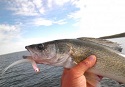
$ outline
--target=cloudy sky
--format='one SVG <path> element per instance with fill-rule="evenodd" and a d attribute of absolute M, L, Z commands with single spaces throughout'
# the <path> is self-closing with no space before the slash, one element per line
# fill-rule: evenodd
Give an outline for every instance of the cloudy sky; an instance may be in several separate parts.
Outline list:
<path fill-rule="evenodd" d="M 39 43 L 56 39 L 65 38 L 87 37 L 98 37 L 102 36 L 115 34 L 125 32 L 125 1 L 123 0 L 0 0 L 0 54 L 4 54 L 13 52 L 22 51 L 26 45 L 34 44 L 35 43 Z"/>

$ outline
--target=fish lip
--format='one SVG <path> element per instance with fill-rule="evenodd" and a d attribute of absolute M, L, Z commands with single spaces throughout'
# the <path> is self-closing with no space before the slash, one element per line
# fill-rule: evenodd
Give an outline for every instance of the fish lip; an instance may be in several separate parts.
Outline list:
<path fill-rule="evenodd" d="M 25 46 L 26 50 L 28 46 Z"/>
<path fill-rule="evenodd" d="M 28 46 L 25 46 L 25 50 L 26 48 L 29 52 Z"/>
<path fill-rule="evenodd" d="M 27 46 L 25 46 L 25 50 L 26 49 L 31 53 L 34 51 L 30 51 L 32 50 Z"/>
<path fill-rule="evenodd" d="M 31 55 L 32 57 L 33 55 L 31 54 L 35 53 L 27 46 L 25 46 L 25 49 L 27 49 Z"/>

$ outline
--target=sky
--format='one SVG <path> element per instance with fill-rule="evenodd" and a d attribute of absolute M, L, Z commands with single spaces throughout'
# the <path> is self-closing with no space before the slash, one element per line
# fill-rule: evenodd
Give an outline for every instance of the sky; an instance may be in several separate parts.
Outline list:
<path fill-rule="evenodd" d="M 125 0 L 0 0 L 0 55 L 15 52 L 21 51 L 25 50 L 25 46 L 28 45 L 33 44 L 40 43 L 57 39 L 75 38 L 80 37 L 98 37 L 115 34 L 121 33 L 125 32 Z"/>

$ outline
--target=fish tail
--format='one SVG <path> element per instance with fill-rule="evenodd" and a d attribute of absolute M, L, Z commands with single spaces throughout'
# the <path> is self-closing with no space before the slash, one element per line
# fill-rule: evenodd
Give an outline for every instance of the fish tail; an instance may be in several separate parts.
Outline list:
<path fill-rule="evenodd" d="M 20 60 L 19 60 L 11 64 L 2 71 L 2 75 L 10 68 L 14 66 L 15 65 L 26 62 L 28 62 L 32 63 L 33 62 L 29 59 L 22 59 Z"/>

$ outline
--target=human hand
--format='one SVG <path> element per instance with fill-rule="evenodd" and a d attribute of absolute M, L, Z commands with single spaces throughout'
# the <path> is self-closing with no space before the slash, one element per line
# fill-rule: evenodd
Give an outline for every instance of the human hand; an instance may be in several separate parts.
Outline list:
<path fill-rule="evenodd" d="M 65 68 L 63 72 L 61 84 L 61 87 L 93 87 L 91 84 L 87 83 L 87 82 L 86 78 L 84 74 L 85 74 L 85 70 L 86 71 L 94 65 L 96 61 L 96 57 L 93 55 L 92 55 L 86 59 L 78 64 L 72 68 L 71 69 L 67 69 Z"/>

